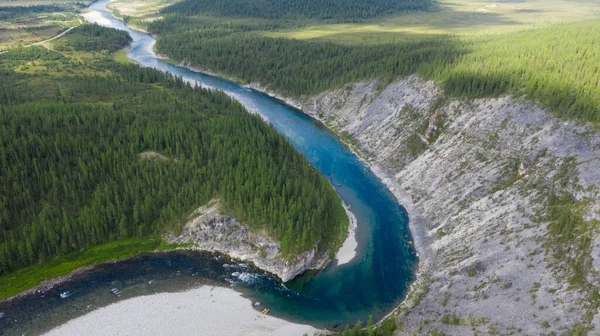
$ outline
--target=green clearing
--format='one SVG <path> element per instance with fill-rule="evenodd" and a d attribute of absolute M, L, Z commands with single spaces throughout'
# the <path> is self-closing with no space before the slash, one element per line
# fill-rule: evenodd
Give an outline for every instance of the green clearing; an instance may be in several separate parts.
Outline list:
<path fill-rule="evenodd" d="M 83 2 L 71 0 L 63 1 L 54 0 L 14 1 L 1 0 L 0 3 L 0 51 L 27 45 L 45 40 L 55 36 L 68 28 L 79 26 L 82 22 L 81 18 L 77 13 L 92 2 Z"/>
<path fill-rule="evenodd" d="M 159 11 L 164 8 L 177 2 L 176 0 L 153 0 L 149 1 L 129 0 L 117 0 L 111 2 L 108 6 L 116 16 L 122 18 L 126 17 L 135 18 L 143 20 L 151 20 L 155 19 L 160 15 Z"/>
<path fill-rule="evenodd" d="M 113 58 L 116 62 L 122 64 L 126 64 L 130 63 L 130 62 L 126 55 L 127 51 L 126 49 L 122 49 L 114 53 L 114 57 Z"/>
<path fill-rule="evenodd" d="M 4 275 L 0 276 L 0 300 L 9 297 L 36 286 L 45 281 L 69 274 L 76 269 L 85 266 L 97 265 L 108 261 L 123 260 L 140 253 L 154 251 L 165 250 L 169 250 L 177 247 L 177 245 L 170 245 L 165 243 L 160 239 L 131 239 L 104 244 L 80 251 L 73 252 L 67 255 L 53 258 L 41 264 L 35 264 Z"/>
<path fill-rule="evenodd" d="M 107 6 L 115 16 L 124 20 L 130 26 L 137 29 L 146 30 L 149 24 L 154 21 L 161 18 L 160 10 L 168 6 L 178 2 L 178 0 L 152 0 L 148 1 L 130 0 L 117 0 L 109 3 Z"/>

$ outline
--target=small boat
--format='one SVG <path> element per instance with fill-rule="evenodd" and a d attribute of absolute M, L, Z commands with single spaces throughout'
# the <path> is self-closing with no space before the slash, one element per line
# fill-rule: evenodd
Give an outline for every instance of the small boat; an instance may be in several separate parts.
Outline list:
<path fill-rule="evenodd" d="M 120 296 L 122 292 L 119 288 L 112 288 L 111 291 L 111 293 L 117 296 Z"/>
<path fill-rule="evenodd" d="M 69 291 L 64 291 L 66 292 L 60 293 L 60 297 L 63 299 L 70 297 L 73 294 Z"/>
<path fill-rule="evenodd" d="M 266 308 L 261 312 L 263 315 L 267 315 L 269 313 L 270 309 Z"/>

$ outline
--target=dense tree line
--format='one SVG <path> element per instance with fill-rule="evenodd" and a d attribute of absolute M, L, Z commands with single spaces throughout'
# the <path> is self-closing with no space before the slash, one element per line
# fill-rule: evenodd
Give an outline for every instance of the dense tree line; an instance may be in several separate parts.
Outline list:
<path fill-rule="evenodd" d="M 255 17 L 272 19 L 283 18 L 291 18 L 295 19 L 312 18 L 328 20 L 330 19 L 347 21 L 351 20 L 371 18 L 386 14 L 390 14 L 410 10 L 427 10 L 433 7 L 433 0 L 256 0 L 252 1 L 244 0 L 184 0 L 162 10 L 163 13 L 185 15 L 204 14 L 220 16 L 245 17 Z"/>
<path fill-rule="evenodd" d="M 159 52 L 179 61 L 187 61 L 196 66 L 240 78 L 246 81 L 257 81 L 287 95 L 297 96 L 314 94 L 356 81 L 377 78 L 390 79 L 416 73 L 427 79 L 437 79 L 451 96 L 486 97 L 506 94 L 523 95 L 540 102 L 561 116 L 596 122 L 600 122 L 600 69 L 596 61 L 600 58 L 600 46 L 594 38 L 600 34 L 600 25 L 593 23 L 564 24 L 538 30 L 522 32 L 509 35 L 478 38 L 449 37 L 371 46 L 361 45 L 339 45 L 335 43 L 264 37 L 245 26 L 239 28 L 230 24 L 202 26 L 191 18 L 183 19 L 189 29 L 183 31 L 178 25 L 182 20 L 168 18 L 149 27 L 160 35 L 156 47 Z"/>
<path fill-rule="evenodd" d="M 34 14 L 58 12 L 65 9 L 61 7 L 56 5 L 34 5 L 32 6 L 0 6 L 0 20 L 4 20 L 11 19 L 21 16 Z"/>
<path fill-rule="evenodd" d="M 30 48 L 19 48 L 11 50 L 9 53 L 2 54 L 2 60 L 5 66 L 8 60 L 19 61 L 43 60 L 44 61 L 57 60 L 63 57 L 59 52 L 41 47 L 32 47 Z M 10 70 L 5 68 L 3 66 L 4 70 Z M 19 64 L 20 62 L 15 63 Z"/>
<path fill-rule="evenodd" d="M 597 22 L 559 25 L 544 29 L 516 33 L 509 36 L 470 41 L 466 48 L 470 50 L 455 61 L 450 67 L 445 68 L 435 64 L 423 66 L 420 71 L 426 77 L 441 80 L 447 93 L 472 97 L 496 96 L 508 93 L 516 95 L 524 95 L 533 100 L 540 102 L 563 117 L 596 122 L 600 122 L 600 68 L 597 63 L 600 58 L 600 45 L 595 37 L 600 34 L 600 26 Z"/>
<path fill-rule="evenodd" d="M 97 60 L 92 64 L 80 64 L 80 75 L 23 74 L 11 71 L 16 62 L 30 62 L 34 54 L 43 55 L 40 47 L 34 47 L 32 52 L 19 49 L 0 56 L 0 154 L 0 274 L 91 246 L 125 238 L 162 236 L 166 231 L 178 232 L 193 210 L 215 198 L 221 199 L 225 212 L 280 241 L 283 255 L 290 256 L 317 246 L 323 251 L 341 245 L 347 226 L 347 219 L 340 200 L 330 185 L 277 131 L 224 94 L 193 87 L 167 74 L 133 65 L 122 65 L 107 59 Z M 60 60 L 43 60 L 40 56 L 34 61 L 47 67 Z M 35 96 L 23 91 L 24 87 L 43 91 Z"/>
<path fill-rule="evenodd" d="M 58 50 L 67 50 L 88 51 L 105 50 L 112 52 L 119 50 L 128 45 L 132 40 L 128 33 L 124 31 L 114 29 L 108 30 L 96 24 L 85 24 L 75 28 L 68 33 L 68 38 L 58 40 L 55 44 Z"/>
<path fill-rule="evenodd" d="M 441 40 L 416 42 L 407 44 L 368 46 L 347 46 L 330 43 L 310 42 L 281 38 L 270 38 L 249 34 L 238 34 L 216 29 L 204 29 L 160 36 L 156 46 L 157 51 L 179 61 L 183 60 L 202 67 L 243 79 L 249 82 L 257 81 L 265 84 L 287 95 L 315 94 L 347 83 L 365 79 L 406 75 L 416 72 L 421 64 L 441 62 L 448 63 L 462 52 L 462 48 Z"/>
<path fill-rule="evenodd" d="M 29 5 L 3 6 L 0 5 L 0 20 L 12 19 L 25 16 L 36 15 L 44 13 L 54 13 L 73 10 L 74 9 L 79 9 L 87 7 L 91 2 L 87 1 L 83 2 L 75 1 L 57 1 L 53 3 Z M 2 3 L 7 3 L 16 2 L 23 3 L 21 0 L 3 0 Z"/>

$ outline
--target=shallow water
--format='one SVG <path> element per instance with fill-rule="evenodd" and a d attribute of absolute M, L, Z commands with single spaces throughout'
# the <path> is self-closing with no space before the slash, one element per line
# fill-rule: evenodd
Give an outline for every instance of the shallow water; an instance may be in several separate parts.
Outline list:
<path fill-rule="evenodd" d="M 338 266 L 333 263 L 320 273 L 304 275 L 285 285 L 266 273 L 248 265 L 210 254 L 191 252 L 175 252 L 143 255 L 123 262 L 104 265 L 75 278 L 44 295 L 35 295 L 10 303 L 0 304 L 0 333 L 19 334 L 25 331 L 35 334 L 99 307 L 130 297 L 165 291 L 178 291 L 205 284 L 231 286 L 270 309 L 274 316 L 330 329 L 367 320 L 370 314 L 376 319 L 381 318 L 401 301 L 414 277 L 418 257 L 411 244 L 407 213 L 381 181 L 338 138 L 321 124 L 281 101 L 260 92 L 243 87 L 229 80 L 194 72 L 162 61 L 153 54 L 154 38 L 150 35 L 130 29 L 103 8 L 109 1 L 100 1 L 93 4 L 87 19 L 102 25 L 128 31 L 134 40 L 127 56 L 142 65 L 173 73 L 193 83 L 222 90 L 233 96 L 249 109 L 258 112 L 293 143 L 297 150 L 304 154 L 310 163 L 329 179 L 344 202 L 350 206 L 358 221 L 357 238 L 358 243 L 357 256 L 349 263 Z M 117 287 L 120 295 L 110 292 Z"/>

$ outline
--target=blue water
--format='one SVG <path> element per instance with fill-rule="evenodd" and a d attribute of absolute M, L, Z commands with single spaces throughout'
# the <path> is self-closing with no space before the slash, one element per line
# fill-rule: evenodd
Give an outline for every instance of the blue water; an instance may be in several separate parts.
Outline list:
<path fill-rule="evenodd" d="M 130 296 L 156 291 L 156 287 L 141 286 L 153 277 L 164 277 L 166 283 L 173 281 L 171 285 L 164 285 L 164 290 L 175 290 L 211 281 L 220 285 L 234 285 L 237 290 L 269 307 L 273 315 L 322 327 L 332 328 L 367 320 L 370 314 L 376 319 L 381 318 L 401 301 L 414 277 L 417 257 L 411 244 L 407 213 L 381 181 L 332 133 L 321 124 L 282 102 L 261 92 L 243 87 L 231 81 L 181 68 L 158 59 L 151 51 L 155 39 L 150 35 L 130 29 L 104 8 L 108 1 L 98 1 L 89 8 L 100 16 L 91 20 L 102 25 L 128 31 L 134 40 L 127 56 L 141 65 L 169 72 L 195 84 L 216 88 L 232 95 L 249 109 L 260 113 L 303 154 L 311 164 L 330 180 L 339 195 L 355 215 L 358 221 L 357 238 L 358 243 L 357 256 L 349 263 L 339 266 L 333 263 L 320 273 L 307 274 L 284 285 L 262 271 L 244 265 L 244 271 L 235 273 L 211 257 L 177 253 L 143 256 L 148 271 L 139 273 L 139 258 L 114 266 L 105 266 L 91 273 L 76 278 L 49 295 L 52 299 L 38 297 L 28 298 L 29 305 L 14 303 L 10 306 L 0 305 L 6 316 L 0 320 L 10 320 L 10 313 L 21 319 L 39 321 L 28 326 L 32 330 L 43 330 L 33 325 L 43 320 L 46 326 L 59 323 L 65 319 L 86 313 L 77 309 L 93 295 L 107 298 L 96 303 L 95 308 L 119 299 L 104 295 L 111 286 L 111 279 L 119 279 L 125 288 L 137 288 L 129 291 Z M 60 319 L 55 311 L 68 307 L 71 311 Z M 64 299 L 57 296 L 58 292 L 68 291 L 74 295 Z M 42 309 L 30 308 L 33 302 L 45 302 Z M 27 307 L 27 313 L 18 314 L 23 307 Z M 175 272 L 176 277 L 165 275 Z"/>

